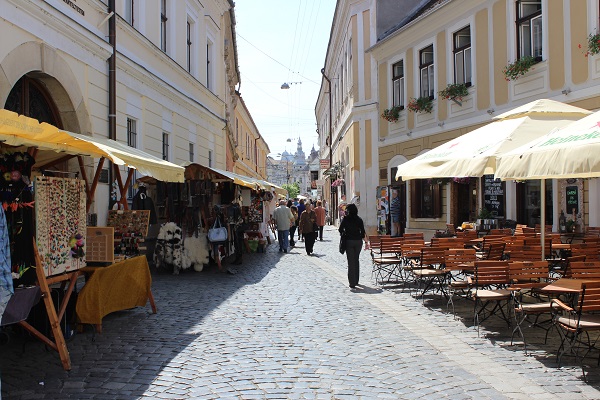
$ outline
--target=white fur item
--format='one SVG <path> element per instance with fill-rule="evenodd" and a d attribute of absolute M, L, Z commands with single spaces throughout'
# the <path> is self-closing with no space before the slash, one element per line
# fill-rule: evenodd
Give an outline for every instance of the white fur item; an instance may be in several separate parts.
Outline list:
<path fill-rule="evenodd" d="M 202 272 L 204 264 L 209 264 L 209 252 L 206 234 L 200 233 L 198 237 L 192 236 L 186 238 L 184 243 L 183 262 L 182 269 L 188 269 L 192 264 L 196 272 Z"/>
<path fill-rule="evenodd" d="M 173 268 L 173 274 L 177 275 L 182 268 L 183 257 L 182 234 L 182 230 L 173 222 L 169 222 L 162 225 L 157 236 L 157 241 L 154 254 L 154 262 L 156 267 L 159 268 L 164 266 Z"/>

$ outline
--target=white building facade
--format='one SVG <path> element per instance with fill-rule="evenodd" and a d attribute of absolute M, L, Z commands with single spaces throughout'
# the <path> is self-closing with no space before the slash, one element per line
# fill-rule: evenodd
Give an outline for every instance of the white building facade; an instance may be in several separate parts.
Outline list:
<path fill-rule="evenodd" d="M 239 81 L 235 41 L 233 2 L 226 0 L 195 1 L 153 0 L 140 1 L 124 0 L 50 0 L 46 1 L 0 0 L 0 35 L 11 40 L 0 40 L 0 103 L 3 107 L 77 133 L 94 136 L 110 137 L 110 98 L 114 95 L 116 127 L 113 137 L 117 140 L 177 164 L 189 161 L 225 169 L 228 137 L 231 133 L 235 86 Z M 105 220 L 108 207 L 109 183 L 104 179 L 98 186 L 91 212 L 97 213 L 100 224 Z M 113 53 L 110 37 L 114 38 L 116 60 L 115 67 L 116 91 L 111 92 L 109 81 L 109 59 Z M 96 160 L 86 158 L 90 175 Z M 111 18 L 115 18 L 115 30 L 111 32 Z"/>

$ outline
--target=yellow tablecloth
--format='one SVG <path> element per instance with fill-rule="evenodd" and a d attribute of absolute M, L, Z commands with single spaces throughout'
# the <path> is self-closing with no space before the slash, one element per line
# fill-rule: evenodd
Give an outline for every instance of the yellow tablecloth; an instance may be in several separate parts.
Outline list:
<path fill-rule="evenodd" d="M 88 275 L 87 281 L 78 296 L 76 307 L 76 312 L 80 323 L 100 325 L 103 317 L 113 312 L 132 308 L 138 306 L 145 306 L 151 295 L 151 276 L 146 256 L 139 256 L 105 267 L 87 267 L 80 269 Z"/>

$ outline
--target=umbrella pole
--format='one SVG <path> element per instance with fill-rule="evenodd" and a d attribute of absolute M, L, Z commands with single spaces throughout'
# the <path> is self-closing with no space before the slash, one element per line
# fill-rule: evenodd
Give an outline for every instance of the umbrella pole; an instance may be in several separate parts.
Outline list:
<path fill-rule="evenodd" d="M 541 197 L 540 217 L 541 235 L 540 234 L 541 240 L 541 257 L 542 261 L 545 260 L 545 230 L 546 202 L 545 179 L 541 179 L 540 187 Z"/>

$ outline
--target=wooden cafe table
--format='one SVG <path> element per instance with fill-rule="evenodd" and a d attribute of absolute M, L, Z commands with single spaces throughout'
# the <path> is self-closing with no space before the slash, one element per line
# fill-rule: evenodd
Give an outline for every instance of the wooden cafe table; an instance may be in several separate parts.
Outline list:
<path fill-rule="evenodd" d="M 76 310 L 78 321 L 83 324 L 92 324 L 96 326 L 96 331 L 100 333 L 102 329 L 102 318 L 110 313 L 133 308 L 137 306 L 145 306 L 149 300 L 153 313 L 156 313 L 156 307 L 151 290 L 151 276 L 146 256 L 138 256 L 104 267 L 85 267 L 80 270 L 87 275 L 86 283 L 78 295 Z"/>

